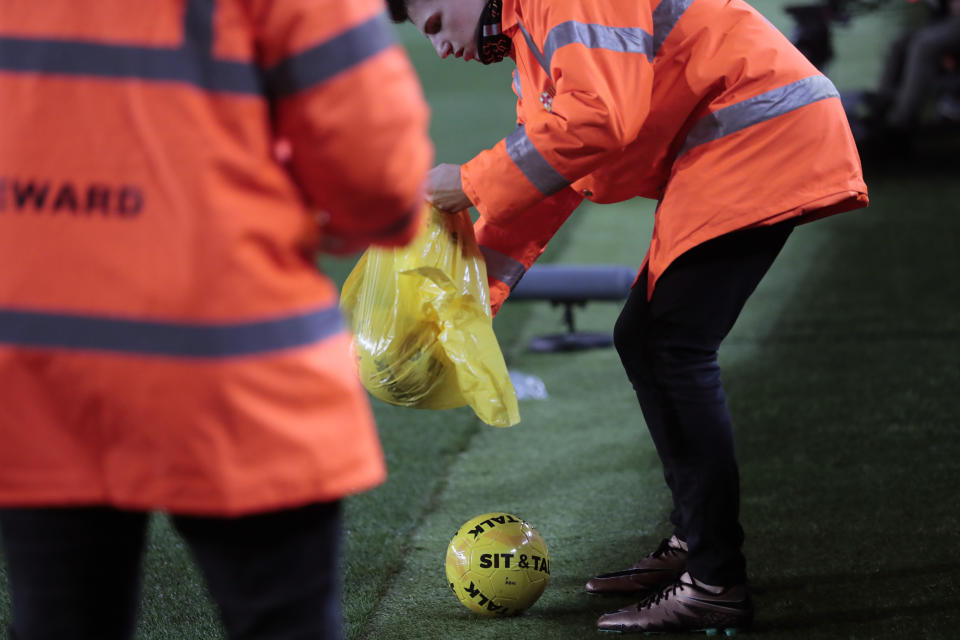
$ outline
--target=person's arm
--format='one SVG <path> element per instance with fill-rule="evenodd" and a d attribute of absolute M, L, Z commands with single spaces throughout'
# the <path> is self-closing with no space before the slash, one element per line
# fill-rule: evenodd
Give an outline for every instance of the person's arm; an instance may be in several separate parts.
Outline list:
<path fill-rule="evenodd" d="M 461 177 L 462 165 L 444 163 L 436 166 L 428 173 L 427 188 L 427 199 L 436 207 L 441 210 L 456 213 L 473 205 L 464 192 Z M 511 88 L 517 98 L 516 106 L 517 126 L 523 126 L 525 122 L 523 113 L 524 107 L 519 71 L 515 67 L 511 76 Z"/>
<path fill-rule="evenodd" d="M 516 284 L 544 251 L 548 242 L 582 201 L 584 197 L 571 188 L 565 188 L 517 215 L 494 221 L 482 215 L 474 225 L 475 233 L 486 263 L 492 313 L 496 314 Z"/>
<path fill-rule="evenodd" d="M 284 2 L 253 0 L 261 57 L 275 111 L 274 124 L 277 137 L 289 141 L 291 152 L 288 168 L 309 203 L 321 211 L 324 250 L 342 254 L 362 249 L 369 244 L 394 245 L 406 243 L 416 231 L 421 208 L 425 176 L 434 155 L 427 131 L 428 112 L 418 80 L 402 47 L 397 42 L 381 0 L 289 0 Z"/>
<path fill-rule="evenodd" d="M 601 166 L 609 155 L 618 152 L 636 137 L 648 113 L 653 77 L 652 61 L 654 53 L 652 17 L 648 2 L 625 3 L 603 2 L 575 3 L 531 2 L 526 28 L 557 90 L 550 110 L 529 107 L 524 110 L 527 121 L 493 148 L 483 152 L 462 166 L 460 176 L 464 193 L 486 219 L 498 220 L 515 216 Z M 516 46 L 530 46 L 525 41 Z"/>

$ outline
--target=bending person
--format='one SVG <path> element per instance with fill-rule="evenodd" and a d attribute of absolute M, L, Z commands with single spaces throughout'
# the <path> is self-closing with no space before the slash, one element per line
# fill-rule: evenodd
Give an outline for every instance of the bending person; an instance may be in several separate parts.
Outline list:
<path fill-rule="evenodd" d="M 654 233 L 640 275 L 615 327 L 615 343 L 658 451 L 673 498 L 672 532 L 660 547 L 626 570 L 597 576 L 585 588 L 594 593 L 638 592 L 649 596 L 641 603 L 600 617 L 600 630 L 658 631 L 746 627 L 752 618 L 739 513 L 739 482 L 730 421 L 716 353 L 746 301 L 797 225 L 868 204 L 858 154 L 836 89 L 763 16 L 740 0 L 665 0 L 568 2 L 551 0 L 389 0 L 394 20 L 410 20 L 431 42 L 439 55 L 489 63 L 513 59 L 518 126 L 509 136 L 462 165 L 441 165 L 432 170 L 427 193 L 437 207 L 455 212 L 473 204 L 480 213 L 476 233 L 485 253 L 495 309 L 542 251 L 548 240 L 584 198 L 603 204 L 641 196 L 658 200 Z"/>

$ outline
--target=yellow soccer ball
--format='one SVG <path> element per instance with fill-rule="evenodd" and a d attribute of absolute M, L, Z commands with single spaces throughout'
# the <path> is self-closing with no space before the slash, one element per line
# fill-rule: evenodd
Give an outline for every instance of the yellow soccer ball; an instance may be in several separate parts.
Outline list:
<path fill-rule="evenodd" d="M 484 615 L 499 616 L 515 615 L 532 606 L 542 594 L 547 585 L 550 574 L 550 563 L 547 545 L 539 533 L 528 523 L 516 516 L 500 511 L 475 517 L 463 524 L 455 534 L 448 547 L 446 557 L 446 574 L 450 587 L 460 602 L 473 611 Z"/>

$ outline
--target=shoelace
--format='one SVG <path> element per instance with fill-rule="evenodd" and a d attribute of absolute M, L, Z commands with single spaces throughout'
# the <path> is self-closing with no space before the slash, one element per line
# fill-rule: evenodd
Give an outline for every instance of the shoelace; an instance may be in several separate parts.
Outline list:
<path fill-rule="evenodd" d="M 654 558 L 658 558 L 665 555 L 675 555 L 680 552 L 684 552 L 683 549 L 670 546 L 669 539 L 663 539 L 657 549 L 649 555 Z"/>
<path fill-rule="evenodd" d="M 678 581 L 666 587 L 657 593 L 650 596 L 642 601 L 638 605 L 638 609 L 648 609 L 657 605 L 662 601 L 668 600 L 676 594 L 678 590 L 686 584 L 682 582 Z"/>

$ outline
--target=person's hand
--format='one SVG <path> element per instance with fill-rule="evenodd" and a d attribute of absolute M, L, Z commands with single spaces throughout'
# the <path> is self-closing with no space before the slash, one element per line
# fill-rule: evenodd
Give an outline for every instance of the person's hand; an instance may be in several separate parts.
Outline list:
<path fill-rule="evenodd" d="M 426 199 L 438 209 L 453 213 L 461 211 L 471 206 L 471 202 L 463 191 L 460 175 L 460 165 L 454 164 L 440 164 L 429 171 L 427 176 Z"/>

